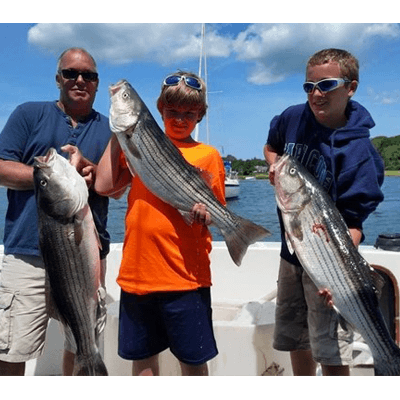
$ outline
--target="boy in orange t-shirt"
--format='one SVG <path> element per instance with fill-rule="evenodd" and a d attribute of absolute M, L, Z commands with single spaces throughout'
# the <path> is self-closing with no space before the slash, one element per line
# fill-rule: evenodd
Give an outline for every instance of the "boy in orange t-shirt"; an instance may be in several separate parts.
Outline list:
<path fill-rule="evenodd" d="M 128 206 L 125 221 L 125 234 L 122 260 L 117 282 L 121 287 L 119 341 L 119 356 L 133 361 L 133 374 L 159 374 L 158 354 L 167 348 L 179 359 L 183 375 L 208 375 L 207 362 L 218 354 L 212 327 L 210 287 L 211 283 L 210 261 L 209 256 L 212 238 L 207 226 L 213 221 L 203 204 L 196 204 L 191 211 L 195 222 L 189 226 L 177 210 L 154 195 L 147 189 L 138 176 L 131 175 L 114 134 L 97 168 L 95 188 L 100 193 L 116 197 L 131 183 L 131 187 L 128 197 Z M 210 146 L 195 141 L 191 136 L 196 125 L 205 116 L 207 106 L 205 98 L 206 88 L 203 80 L 191 73 L 179 72 L 164 79 L 157 106 L 162 116 L 166 133 L 189 163 L 209 173 L 213 192 L 220 201 L 225 205 L 225 172 L 222 159 L 217 150 Z"/>

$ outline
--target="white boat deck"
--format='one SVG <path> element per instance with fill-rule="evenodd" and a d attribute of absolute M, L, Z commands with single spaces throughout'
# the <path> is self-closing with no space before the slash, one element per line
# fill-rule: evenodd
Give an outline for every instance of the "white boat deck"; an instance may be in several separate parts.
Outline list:
<path fill-rule="evenodd" d="M 211 254 L 213 283 L 212 290 L 214 328 L 220 355 L 209 362 L 210 375 L 219 376 L 260 376 L 275 362 L 283 371 L 283 375 L 292 375 L 288 353 L 275 351 L 272 347 L 272 338 L 274 326 L 274 302 L 279 263 L 280 242 L 260 242 L 250 246 L 241 266 L 237 267 L 230 258 L 224 242 L 213 242 L 213 250 Z M 120 290 L 115 281 L 121 257 L 122 244 L 112 244 L 108 261 L 106 282 L 107 288 L 108 318 L 104 336 L 104 358 L 111 376 L 131 375 L 131 363 L 121 359 L 116 353 L 117 343 L 118 303 Z M 63 339 L 56 321 L 50 321 L 45 354 L 39 360 L 32 360 L 27 363 L 26 375 L 60 375 Z M 375 249 L 371 246 L 361 246 L 360 251 L 370 264 L 376 265 L 389 276 L 395 290 L 394 303 L 397 344 L 399 341 L 399 303 L 400 253 Z M 179 375 L 178 363 L 168 350 L 161 354 L 161 374 L 166 375 Z M 372 368 L 352 368 L 352 375 L 373 375 Z M 0 246 L 0 258 L 4 247 Z"/>

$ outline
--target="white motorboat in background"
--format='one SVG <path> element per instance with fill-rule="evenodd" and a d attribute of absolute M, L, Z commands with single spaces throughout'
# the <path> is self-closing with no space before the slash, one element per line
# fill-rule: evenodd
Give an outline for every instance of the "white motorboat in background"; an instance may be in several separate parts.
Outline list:
<path fill-rule="evenodd" d="M 226 175 L 225 180 L 225 194 L 226 200 L 229 200 L 238 197 L 240 192 L 240 184 L 237 172 L 232 170 L 231 163 L 230 161 L 226 161 L 224 162 Z"/>

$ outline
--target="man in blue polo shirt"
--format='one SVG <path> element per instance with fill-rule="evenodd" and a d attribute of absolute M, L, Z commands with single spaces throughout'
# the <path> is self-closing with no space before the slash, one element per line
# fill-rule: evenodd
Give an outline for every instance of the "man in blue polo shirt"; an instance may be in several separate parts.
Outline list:
<path fill-rule="evenodd" d="M 44 265 L 40 256 L 36 207 L 33 178 L 33 162 L 35 156 L 45 155 L 50 147 L 54 147 L 63 157 L 68 157 L 68 153 L 72 153 L 74 157 L 84 161 L 78 169 L 87 182 L 89 189 L 89 203 L 102 244 L 101 256 L 103 268 L 103 287 L 104 285 L 105 259 L 109 249 L 109 236 L 106 230 L 108 207 L 108 198 L 100 196 L 90 189 L 94 179 L 95 168 L 111 136 L 107 118 L 92 108 L 99 83 L 96 64 L 93 58 L 86 50 L 79 48 L 70 48 L 63 52 L 59 58 L 57 67 L 56 82 L 60 92 L 59 100 L 51 102 L 28 102 L 17 107 L 10 117 L 0 135 L 0 184 L 8 188 L 8 203 L 4 232 L 4 257 L 0 271 L 0 375 L 25 375 L 25 361 L 39 357 L 43 352 L 48 319 L 52 316 L 51 306 L 47 300 L 48 296 Z M 74 343 L 67 333 L 63 363 L 63 374 L 72 374 L 74 362 Z M 104 297 L 106 292 L 102 288 L 99 292 L 99 301 L 100 313 L 103 317 L 98 323 L 104 323 L 105 317 Z"/>

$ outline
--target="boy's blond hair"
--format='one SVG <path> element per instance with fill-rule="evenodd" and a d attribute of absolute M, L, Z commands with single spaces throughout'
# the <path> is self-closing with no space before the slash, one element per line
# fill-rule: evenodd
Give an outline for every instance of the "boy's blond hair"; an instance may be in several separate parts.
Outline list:
<path fill-rule="evenodd" d="M 197 79 L 201 82 L 201 89 L 199 90 L 192 88 L 186 85 L 183 79 L 176 85 L 170 86 L 163 84 L 160 95 L 157 101 L 157 107 L 161 115 L 164 108 L 169 106 L 178 107 L 190 107 L 199 111 L 199 123 L 206 113 L 207 108 L 206 99 L 206 86 L 204 81 L 194 73 L 179 71 L 172 75 L 193 77 Z"/>
<path fill-rule="evenodd" d="M 359 64 L 357 59 L 350 53 L 344 50 L 332 48 L 328 49 L 325 49 L 317 52 L 308 59 L 306 70 L 306 72 L 309 66 L 313 66 L 320 65 L 331 62 L 335 62 L 338 63 L 342 74 L 342 78 L 346 78 L 351 81 L 355 80 L 359 83 Z"/>

